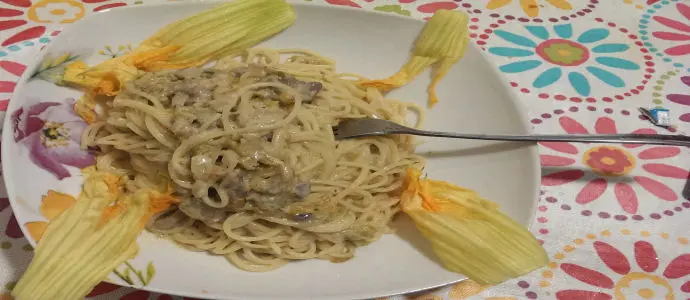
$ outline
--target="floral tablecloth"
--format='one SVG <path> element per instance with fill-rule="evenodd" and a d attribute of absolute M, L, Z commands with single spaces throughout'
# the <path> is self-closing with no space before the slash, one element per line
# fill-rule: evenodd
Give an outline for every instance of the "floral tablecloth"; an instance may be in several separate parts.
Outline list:
<path fill-rule="evenodd" d="M 344 5 L 427 19 L 437 9 L 465 10 L 471 17 L 471 40 L 485 51 L 504 75 L 529 111 L 529 117 L 536 133 L 648 133 L 683 132 L 690 127 L 690 13 L 690 0 L 456 0 L 452 1 L 392 0 L 324 0 L 323 5 Z M 543 179 L 537 214 L 531 228 L 549 253 L 551 261 L 546 268 L 494 287 L 482 287 L 471 281 L 413 295 L 389 297 L 393 299 L 584 299 L 690 299 L 690 234 L 685 226 L 690 226 L 689 148 L 633 145 L 629 146 L 561 143 L 542 143 L 540 147 Z M 42 46 L 50 42 L 62 29 L 94 12 L 125 6 L 159 2 L 164 0 L 126 1 L 112 0 L 0 0 L 0 112 L 3 116 L 17 80 Z M 9 293 L 30 261 L 32 248 L 24 239 L 6 198 L 0 198 L 0 300 L 11 300 Z M 182 299 L 102 283 L 90 294 L 95 299 Z M 671 127 L 657 127 L 640 115 L 639 107 L 648 109 L 662 107 L 669 110 Z M 0 197 L 6 197 L 4 188 L 0 187 Z"/>

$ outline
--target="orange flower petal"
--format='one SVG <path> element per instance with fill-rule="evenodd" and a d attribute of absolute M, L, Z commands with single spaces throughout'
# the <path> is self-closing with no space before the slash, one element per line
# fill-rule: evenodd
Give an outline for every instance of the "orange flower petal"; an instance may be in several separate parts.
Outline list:
<path fill-rule="evenodd" d="M 147 223 L 150 218 L 154 215 L 164 211 L 172 205 L 180 202 L 180 200 L 172 195 L 172 188 L 170 185 L 168 189 L 165 193 L 161 193 L 154 191 L 149 193 L 149 205 L 147 214 L 142 218 L 142 228 Z"/>
<path fill-rule="evenodd" d="M 476 282 L 470 279 L 466 279 L 452 286 L 450 291 L 448 295 L 451 299 L 463 299 L 471 297 L 478 294 L 486 288 L 480 285 Z"/>
<path fill-rule="evenodd" d="M 74 112 L 78 115 L 88 124 L 94 124 L 97 120 L 97 115 L 95 110 L 96 106 L 94 99 L 95 95 L 89 91 L 80 99 L 74 104 L 73 108 Z"/>
<path fill-rule="evenodd" d="M 556 7 L 565 10 L 570 10 L 572 9 L 572 5 L 566 0 L 547 0 L 547 2 Z"/>
<path fill-rule="evenodd" d="M 38 221 L 34 222 L 29 222 L 25 223 L 25 227 L 26 227 L 29 233 L 34 240 L 39 241 L 47 228 L 48 224 L 49 223 L 41 221 Z"/>
<path fill-rule="evenodd" d="M 103 179 L 106 184 L 108 187 L 108 192 L 116 199 L 119 195 L 120 188 L 123 182 L 122 183 L 122 178 L 109 173 L 104 175 Z"/>
<path fill-rule="evenodd" d="M 107 206 L 103 211 L 101 215 L 101 219 L 99 223 L 99 227 L 100 226 L 113 219 L 123 210 L 122 206 L 118 204 L 116 204 L 111 206 Z"/>
<path fill-rule="evenodd" d="M 537 4 L 536 0 L 521 0 L 520 3 L 521 7 L 522 7 L 524 12 L 530 17 L 535 17 L 539 15 L 539 7 Z"/>
<path fill-rule="evenodd" d="M 76 199 L 70 195 L 58 192 L 51 190 L 49 190 L 46 196 L 43 197 L 40 209 L 42 215 L 49 220 L 52 220 L 65 210 L 72 206 L 76 201 Z"/>
<path fill-rule="evenodd" d="M 487 4 L 486 8 L 491 10 L 500 8 L 507 5 L 513 1 L 511 0 L 490 0 Z"/>

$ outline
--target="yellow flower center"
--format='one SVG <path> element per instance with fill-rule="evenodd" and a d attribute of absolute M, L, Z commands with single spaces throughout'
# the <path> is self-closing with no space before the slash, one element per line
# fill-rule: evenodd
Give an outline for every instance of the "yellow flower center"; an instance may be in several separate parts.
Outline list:
<path fill-rule="evenodd" d="M 571 51 L 568 49 L 561 49 L 557 51 L 558 54 L 564 57 L 567 57 L 571 55 Z"/>
<path fill-rule="evenodd" d="M 639 290 L 638 290 L 637 294 L 641 297 L 645 299 L 650 299 L 654 297 L 654 291 L 648 288 L 643 288 Z"/>
<path fill-rule="evenodd" d="M 656 296 L 654 291 L 648 288 L 642 288 L 637 291 L 637 294 L 644 299 L 660 299 L 673 300 L 675 297 L 673 289 L 666 279 L 650 274 L 638 272 L 631 272 L 619 280 L 614 287 L 614 298 L 617 299 L 624 300 L 628 297 L 625 296 L 624 290 L 630 288 L 632 282 L 639 281 L 650 281 L 655 285 L 663 288 L 667 291 L 665 296 L 660 295 Z"/>
<path fill-rule="evenodd" d="M 64 9 L 54 9 L 50 11 L 51 14 L 56 15 L 60 15 L 60 16 L 65 14 L 66 12 L 66 10 Z"/>
<path fill-rule="evenodd" d="M 607 165 L 611 165 L 615 164 L 616 160 L 610 157 L 606 157 L 602 159 L 601 162 Z"/>
<path fill-rule="evenodd" d="M 83 4 L 78 1 L 72 0 L 43 0 L 34 2 L 28 11 L 27 16 L 31 21 L 42 23 L 71 23 L 80 19 L 85 16 L 85 8 Z"/>
<path fill-rule="evenodd" d="M 63 123 L 47 122 L 42 129 L 42 133 L 40 137 L 42 144 L 49 148 L 63 147 L 69 145 L 69 129 L 65 128 Z"/>

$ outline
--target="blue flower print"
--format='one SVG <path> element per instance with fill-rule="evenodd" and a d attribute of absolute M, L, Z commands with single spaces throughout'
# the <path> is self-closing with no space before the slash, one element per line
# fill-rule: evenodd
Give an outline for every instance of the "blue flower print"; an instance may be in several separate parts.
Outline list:
<path fill-rule="evenodd" d="M 608 42 L 611 32 L 605 28 L 588 29 L 577 36 L 571 24 L 562 24 L 548 28 L 544 26 L 524 26 L 529 34 L 521 35 L 502 30 L 495 30 L 494 34 L 511 45 L 504 47 L 488 47 L 488 52 L 514 61 L 500 66 L 500 70 L 505 73 L 520 73 L 539 69 L 539 73 L 532 83 L 534 88 L 544 88 L 562 80 L 566 80 L 578 95 L 589 96 L 592 92 L 593 78 L 611 87 L 621 88 L 626 86 L 625 80 L 615 73 L 641 69 L 640 65 L 623 57 L 631 47 L 627 44 L 616 42 Z"/>

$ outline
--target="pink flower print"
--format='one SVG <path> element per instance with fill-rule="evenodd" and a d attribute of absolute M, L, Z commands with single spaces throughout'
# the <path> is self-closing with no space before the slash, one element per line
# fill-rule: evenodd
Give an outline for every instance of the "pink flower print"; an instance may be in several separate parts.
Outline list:
<path fill-rule="evenodd" d="M 22 64 L 6 60 L 2 60 L 0 63 L 0 68 L 6 73 L 17 78 L 10 81 L 0 81 L 0 111 L 6 111 L 7 107 L 9 103 L 9 98 L 13 92 L 16 86 L 16 82 L 25 70 L 26 66 Z"/>
<path fill-rule="evenodd" d="M 665 97 L 670 101 L 681 105 L 690 106 L 690 95 L 686 94 L 669 94 Z M 679 78 L 683 84 L 686 88 L 690 88 L 690 76 L 683 76 Z M 690 113 L 684 113 L 678 118 L 682 121 L 686 122 L 690 122 Z"/>
<path fill-rule="evenodd" d="M 660 39 L 668 41 L 678 42 L 679 45 L 670 47 L 664 50 L 665 53 L 672 56 L 676 56 L 690 54 L 690 6 L 682 3 L 677 3 L 676 7 L 678 11 L 684 19 L 682 20 L 676 20 L 661 16 L 654 16 L 653 19 L 673 31 L 656 31 L 652 33 L 653 36 Z"/>
<path fill-rule="evenodd" d="M 547 142 L 539 144 L 554 151 L 559 155 L 541 155 L 542 166 L 566 168 L 543 176 L 542 184 L 546 186 L 557 186 L 585 178 L 586 172 L 574 166 L 579 160 L 595 174 L 578 193 L 575 199 L 576 203 L 584 205 L 599 199 L 609 188 L 613 188 L 614 195 L 621 208 L 626 212 L 632 214 L 637 213 L 639 202 L 637 193 L 629 181 L 630 177 L 623 176 L 635 171 L 632 180 L 656 198 L 666 201 L 674 201 L 679 198 L 678 194 L 663 182 L 663 178 L 686 179 L 688 175 L 687 171 L 678 167 L 658 162 L 659 159 L 671 158 L 680 155 L 680 148 L 671 146 L 658 146 L 626 145 L 622 146 L 579 144 Z M 562 116 L 559 120 L 560 125 L 565 132 L 572 134 L 586 134 L 590 131 L 579 122 L 567 116 Z M 611 133 L 617 133 L 615 121 L 607 117 L 601 117 L 595 123 L 593 131 L 600 134 Z M 634 133 L 657 133 L 654 129 L 645 128 L 634 131 Z"/>
<path fill-rule="evenodd" d="M 25 110 L 23 107 L 14 112 L 11 117 L 15 141 L 26 145 L 29 149 L 32 162 L 55 175 L 60 180 L 71 175 L 64 165 L 82 168 L 92 165 L 95 161 L 92 155 L 80 148 L 80 142 L 81 136 L 87 125 L 72 111 L 73 99 L 67 104 L 52 102 L 43 102 L 32 106 Z"/>
<path fill-rule="evenodd" d="M 572 289 L 558 291 L 555 297 L 559 300 L 602 299 L 630 299 L 634 294 L 636 299 L 674 299 L 675 292 L 672 284 L 672 280 L 680 279 L 690 274 L 690 254 L 681 254 L 673 259 L 660 270 L 660 260 L 653 245 L 646 241 L 638 241 L 633 245 L 634 261 L 629 259 L 617 248 L 603 241 L 595 241 L 592 246 L 598 257 L 607 268 L 597 270 L 576 264 L 570 263 L 564 263 L 560 265 L 561 270 L 573 278 L 590 286 L 597 291 Z M 690 292 L 690 281 L 686 281 L 679 289 L 683 292 Z"/>

